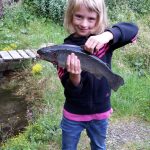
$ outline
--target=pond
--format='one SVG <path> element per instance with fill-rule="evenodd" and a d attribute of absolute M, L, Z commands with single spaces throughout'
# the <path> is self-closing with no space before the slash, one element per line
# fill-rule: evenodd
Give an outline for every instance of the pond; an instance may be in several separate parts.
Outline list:
<path fill-rule="evenodd" d="M 27 126 L 28 123 L 26 115 L 27 113 L 27 105 L 23 97 L 17 96 L 13 94 L 13 91 L 9 90 L 0 89 L 0 142 L 3 142 L 10 137 L 14 135 L 16 135 L 23 130 L 25 126 Z"/>

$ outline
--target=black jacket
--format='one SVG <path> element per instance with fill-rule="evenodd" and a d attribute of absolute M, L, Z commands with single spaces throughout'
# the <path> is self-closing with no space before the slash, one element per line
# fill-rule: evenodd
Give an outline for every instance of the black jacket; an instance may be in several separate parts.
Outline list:
<path fill-rule="evenodd" d="M 69 79 L 69 73 L 64 70 L 64 73 L 61 78 L 61 81 L 64 88 L 64 93 L 66 98 L 64 106 L 65 110 L 66 110 L 71 113 L 76 114 L 89 114 L 102 113 L 107 111 L 110 110 L 111 106 L 110 102 L 111 90 L 106 79 L 103 76 L 103 78 L 99 80 L 93 75 L 87 72 L 83 71 L 82 70 L 81 77 L 81 82 L 79 86 L 74 86 Z M 106 30 L 109 31 L 113 34 L 113 40 L 111 41 L 97 52 L 96 56 L 103 61 L 111 68 L 111 61 L 113 53 L 114 50 L 127 44 L 132 42 L 132 41 L 136 36 L 138 32 L 138 28 L 135 24 L 131 23 L 126 23 L 122 22 L 122 23 L 115 24 L 112 28 Z M 86 37 L 77 37 L 79 38 L 74 37 L 74 34 L 69 35 L 64 41 L 65 44 L 71 44 L 81 46 L 79 45 L 84 45 L 84 44 L 88 38 Z"/>

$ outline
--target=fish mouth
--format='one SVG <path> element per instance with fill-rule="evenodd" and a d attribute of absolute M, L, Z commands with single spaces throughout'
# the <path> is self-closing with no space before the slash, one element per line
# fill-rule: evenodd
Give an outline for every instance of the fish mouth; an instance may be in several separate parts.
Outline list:
<path fill-rule="evenodd" d="M 36 52 L 40 55 L 44 55 L 46 53 L 40 49 Z"/>

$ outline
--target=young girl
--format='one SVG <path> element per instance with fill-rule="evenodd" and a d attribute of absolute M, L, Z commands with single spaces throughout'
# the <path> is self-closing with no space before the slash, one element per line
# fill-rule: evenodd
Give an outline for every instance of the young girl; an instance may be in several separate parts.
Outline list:
<path fill-rule="evenodd" d="M 91 150 L 106 150 L 105 138 L 106 140 L 106 132 L 108 123 L 108 119 L 112 112 L 112 110 L 110 102 L 111 90 L 106 79 L 104 77 L 99 80 L 93 75 L 85 71 L 81 71 L 80 61 L 76 55 L 73 53 L 67 57 L 66 69 L 60 68 L 58 66 L 58 74 L 64 87 L 65 101 L 63 112 L 63 117 L 61 122 L 62 136 L 62 150 L 76 150 L 77 146 L 80 136 L 81 132 L 85 129 L 90 139 Z M 137 34 L 138 30 L 137 26 L 131 23 L 119 23 L 115 25 L 111 28 L 108 28 L 106 9 L 105 5 L 104 0 L 68 0 L 68 5 L 66 11 L 64 22 L 65 27 L 71 35 L 68 36 L 64 41 L 65 44 L 71 44 L 80 46 L 84 45 L 85 50 L 96 56 L 107 64 L 111 69 L 111 61 L 112 55 L 114 50 L 120 47 L 132 42 L 135 38 Z"/>

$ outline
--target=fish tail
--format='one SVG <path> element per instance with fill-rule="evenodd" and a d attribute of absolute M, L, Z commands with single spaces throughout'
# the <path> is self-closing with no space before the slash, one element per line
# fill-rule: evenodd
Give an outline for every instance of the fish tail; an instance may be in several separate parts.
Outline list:
<path fill-rule="evenodd" d="M 115 73 L 112 79 L 109 83 L 112 90 L 113 89 L 115 91 L 117 91 L 120 86 L 124 85 L 124 79 L 120 76 L 116 74 Z"/>

